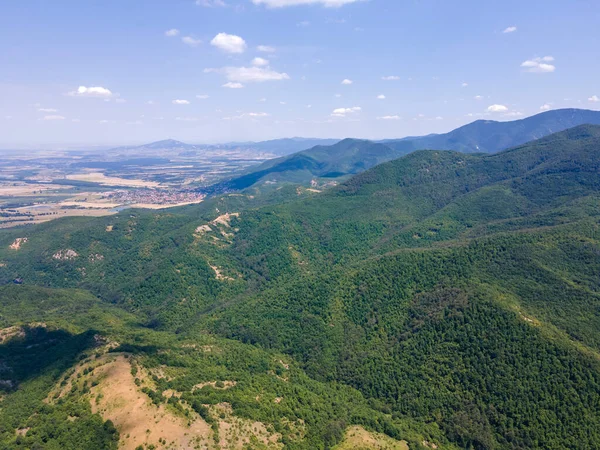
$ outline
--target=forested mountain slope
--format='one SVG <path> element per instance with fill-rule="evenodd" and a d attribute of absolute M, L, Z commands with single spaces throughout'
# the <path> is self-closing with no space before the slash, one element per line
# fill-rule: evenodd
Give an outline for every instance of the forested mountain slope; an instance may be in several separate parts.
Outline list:
<path fill-rule="evenodd" d="M 544 112 L 536 115 L 515 121 L 501 122 L 490 120 L 479 120 L 445 134 L 427 136 L 397 140 L 387 140 L 383 142 L 395 149 L 407 153 L 411 151 L 423 149 L 453 150 L 468 153 L 494 153 L 512 147 L 584 124 L 600 124 L 600 112 L 591 110 L 573 109 L 558 109 Z"/>
<path fill-rule="evenodd" d="M 597 448 L 600 443 L 600 142 L 600 126 L 582 126 L 493 155 L 423 150 L 372 168 L 327 191 L 258 207 L 238 196 L 218 198 L 180 213 L 125 211 L 116 216 L 97 219 L 59 220 L 31 228 L 1 231 L 0 242 L 1 311 L 4 326 L 42 321 L 62 338 L 51 342 L 71 343 L 64 351 L 39 334 L 35 343 L 65 356 L 58 365 L 43 365 L 27 379 L 20 370 L 29 360 L 16 361 L 14 348 L 31 346 L 29 332 L 0 344 L 3 359 L 13 372 L 1 378 L 10 380 L 0 418 L 3 445 L 16 449 L 19 438 L 37 443 L 49 426 L 34 413 L 45 407 L 65 428 L 61 443 L 79 422 L 63 419 L 75 415 L 99 425 L 87 440 L 125 441 L 122 423 L 105 424 L 106 414 L 94 407 L 98 392 L 93 386 L 95 369 L 75 384 L 64 372 L 77 365 L 84 372 L 92 361 L 76 363 L 80 351 L 90 355 L 109 341 L 144 374 L 138 389 L 157 408 L 171 408 L 188 417 L 192 428 L 206 422 L 211 442 L 221 442 L 220 414 L 259 422 L 273 432 L 254 437 L 255 448 L 278 441 L 287 448 L 331 448 L 344 439 L 343 430 L 353 424 L 406 441 L 410 448 L 502 448 Z M 62 402 L 42 402 L 63 380 L 70 393 Z M 86 333 L 101 336 L 101 345 L 85 341 Z M 231 406 L 231 413 L 220 409 L 223 402 Z"/>
<path fill-rule="evenodd" d="M 356 139 L 346 139 L 330 146 L 318 146 L 289 156 L 268 161 L 252 169 L 246 174 L 217 184 L 207 189 L 210 194 L 244 189 L 262 181 L 279 181 L 297 183 L 307 183 L 316 178 L 332 178 L 359 173 L 376 165 L 419 150 L 451 150 L 466 153 L 493 153 L 529 142 L 567 129 L 586 124 L 600 124 L 600 112 L 596 111 L 573 109 L 563 109 L 550 111 L 516 121 L 502 122 L 487 120 L 480 120 L 444 134 L 374 142 Z"/>

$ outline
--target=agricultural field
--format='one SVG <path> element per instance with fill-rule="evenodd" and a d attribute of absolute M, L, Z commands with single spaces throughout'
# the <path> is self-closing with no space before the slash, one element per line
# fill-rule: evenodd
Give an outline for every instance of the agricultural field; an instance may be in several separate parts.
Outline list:
<path fill-rule="evenodd" d="M 240 172 L 253 165 L 257 164 L 273 155 L 254 152 L 250 150 L 222 149 L 190 150 L 187 145 L 182 149 L 169 142 L 152 148 L 146 146 L 111 149 L 100 152 L 96 150 L 80 151 L 47 150 L 23 152 L 5 152 L 0 159 L 0 229 L 40 223 L 63 217 L 78 216 L 97 217 L 111 215 L 130 207 L 152 209 L 160 209 L 201 203 L 206 195 L 198 191 L 203 187 Z"/>

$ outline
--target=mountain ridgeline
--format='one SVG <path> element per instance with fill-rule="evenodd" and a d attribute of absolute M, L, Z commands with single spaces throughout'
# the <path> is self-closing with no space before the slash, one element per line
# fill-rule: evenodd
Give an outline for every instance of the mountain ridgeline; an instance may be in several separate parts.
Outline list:
<path fill-rule="evenodd" d="M 465 153 L 493 153 L 529 142 L 569 128 L 585 124 L 600 124 L 600 112 L 574 109 L 564 109 L 545 112 L 525 119 L 506 122 L 499 122 L 488 120 L 480 120 L 467 125 L 445 134 L 416 137 L 376 142 L 354 139 L 346 139 L 330 146 L 319 146 L 285 157 L 273 160 L 251 169 L 248 173 L 208 188 L 207 193 L 217 193 L 245 189 L 257 183 L 267 181 L 275 181 L 297 183 L 308 183 L 314 178 L 335 178 L 359 173 L 367 169 L 418 150 L 430 149 L 459 151 Z"/>
<path fill-rule="evenodd" d="M 223 448 L 241 441 L 239 447 L 306 449 L 384 448 L 382 439 L 393 449 L 596 449 L 600 442 L 600 126 L 580 125 L 548 136 L 550 116 L 559 127 L 557 116 L 539 115 L 529 130 L 537 140 L 491 154 L 417 149 L 399 158 L 390 144 L 345 139 L 332 147 L 319 147 L 262 165 L 263 174 L 239 182 L 238 190 L 279 174 L 309 174 L 327 179 L 355 173 L 336 186 L 316 194 L 295 186 L 267 205 L 247 191 L 217 196 L 201 204 L 173 211 L 128 210 L 111 217 L 61 219 L 29 228 L 0 231 L 1 379 L 0 441 L 2 448 L 115 448 L 135 442 L 166 449 L 176 437 L 162 435 L 156 421 L 168 414 L 182 423 L 181 440 L 203 429 L 203 444 Z M 118 372 L 148 411 L 140 442 L 120 402 L 106 403 L 111 390 L 104 383 Z M 518 141 L 528 132 L 503 132 Z M 364 433 L 364 443 L 348 443 Z"/>

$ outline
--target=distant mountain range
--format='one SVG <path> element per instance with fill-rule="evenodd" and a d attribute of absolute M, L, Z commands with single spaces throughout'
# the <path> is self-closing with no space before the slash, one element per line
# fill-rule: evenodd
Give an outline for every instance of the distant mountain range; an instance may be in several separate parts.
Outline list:
<path fill-rule="evenodd" d="M 113 150 L 125 151 L 130 150 L 140 151 L 149 150 L 170 150 L 175 152 L 204 151 L 217 150 L 221 149 L 230 150 L 243 149 L 261 153 L 267 153 L 278 156 L 284 156 L 319 145 L 332 145 L 340 141 L 337 139 L 329 139 L 307 138 L 294 137 L 256 142 L 236 142 L 210 145 L 206 144 L 189 144 L 177 140 L 169 139 L 136 146 L 131 146 L 119 147 Z"/>
<path fill-rule="evenodd" d="M 488 120 L 479 120 L 445 134 L 381 141 L 396 150 L 405 154 L 415 150 L 428 149 L 460 151 L 466 153 L 493 153 L 547 136 L 551 134 L 584 124 L 600 124 L 600 112 L 596 111 L 577 109 L 559 109 L 545 112 L 520 120 L 505 122 L 500 122 Z"/>
<path fill-rule="evenodd" d="M 248 173 L 213 186 L 209 190 L 209 194 L 243 189 L 261 181 L 286 181 L 300 183 L 305 183 L 316 177 L 332 178 L 359 173 L 384 162 L 390 161 L 415 151 L 427 149 L 459 151 L 465 153 L 493 153 L 529 142 L 574 127 L 585 124 L 600 124 L 600 111 L 573 109 L 562 109 L 545 112 L 525 119 L 506 122 L 479 120 L 445 134 L 377 141 L 346 139 L 329 146 L 320 145 L 288 156 L 268 161 L 253 169 Z"/>

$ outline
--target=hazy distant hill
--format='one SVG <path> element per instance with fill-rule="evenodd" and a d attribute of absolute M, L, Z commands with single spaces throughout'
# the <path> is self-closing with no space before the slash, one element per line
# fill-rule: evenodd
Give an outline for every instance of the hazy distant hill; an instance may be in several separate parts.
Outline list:
<path fill-rule="evenodd" d="M 279 156 L 283 156 L 287 155 L 321 145 L 332 145 L 340 141 L 339 139 L 328 139 L 308 138 L 295 137 L 291 138 L 287 138 L 263 141 L 259 142 L 229 143 L 223 145 L 223 147 L 230 148 L 249 148 L 267 153 L 272 153 Z"/>
<path fill-rule="evenodd" d="M 403 153 L 408 153 L 415 150 L 424 149 L 453 150 L 468 153 L 494 153 L 501 150 L 523 144 L 530 141 L 583 124 L 600 124 L 600 111 L 596 111 L 576 109 L 561 109 L 541 113 L 534 116 L 519 120 L 506 122 L 500 122 L 489 120 L 479 120 L 444 134 L 396 140 L 385 140 L 385 144 Z"/>
<path fill-rule="evenodd" d="M 281 158 L 268 161 L 253 169 L 249 173 L 211 187 L 211 192 L 220 192 L 244 189 L 260 181 L 281 181 L 305 183 L 316 177 L 337 177 L 361 172 L 383 162 L 389 161 L 412 152 L 423 149 L 452 150 L 467 153 L 492 153 L 537 139 L 583 124 L 600 124 L 600 112 L 596 111 L 573 109 L 565 109 L 545 112 L 525 119 L 507 122 L 486 121 L 482 120 L 471 123 L 446 134 L 407 138 L 375 142 L 355 139 L 346 139 L 330 146 L 319 146 Z"/>
<path fill-rule="evenodd" d="M 150 150 L 194 151 L 226 149 L 231 150 L 246 150 L 263 153 L 268 153 L 279 156 L 284 156 L 319 145 L 332 145 L 339 141 L 339 139 L 323 139 L 295 137 L 256 142 L 236 142 L 220 144 L 190 144 L 171 139 L 164 140 L 136 146 L 126 146 L 117 148 L 116 150 L 133 150 L 137 151 Z"/>

